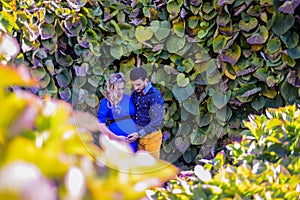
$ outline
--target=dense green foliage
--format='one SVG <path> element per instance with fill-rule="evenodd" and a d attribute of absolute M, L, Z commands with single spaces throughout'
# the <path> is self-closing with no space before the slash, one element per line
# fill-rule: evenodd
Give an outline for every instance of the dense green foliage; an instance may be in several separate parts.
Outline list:
<path fill-rule="evenodd" d="M 227 158 L 225 152 L 220 152 L 213 160 L 202 160 L 202 165 L 197 165 L 194 169 L 194 171 L 182 172 L 177 179 L 169 181 L 165 188 L 158 188 L 151 194 L 159 199 L 198 199 L 233 199 L 237 200 L 242 199 L 291 199 L 295 200 L 300 198 L 300 159 L 299 155 L 300 151 L 300 125 L 299 120 L 300 110 L 293 106 L 288 106 L 277 109 L 267 109 L 266 114 L 261 116 L 253 115 L 249 116 L 249 121 L 245 122 L 245 125 L 248 129 L 243 132 L 243 140 L 239 142 L 235 141 L 227 146 L 228 150 Z"/>
<path fill-rule="evenodd" d="M 32 90 L 43 98 L 46 94 L 68 101 L 77 109 L 94 113 L 102 96 L 100 92 L 107 75 L 114 71 L 128 72 L 132 67 L 141 66 L 147 69 L 153 82 L 163 93 L 166 100 L 166 111 L 164 129 L 164 142 L 162 150 L 163 159 L 173 162 L 178 161 L 181 156 L 186 164 L 193 163 L 195 159 L 202 158 L 213 152 L 218 139 L 226 134 L 233 135 L 245 128 L 242 122 L 249 114 L 262 113 L 266 108 L 283 106 L 287 104 L 299 103 L 299 60 L 300 56 L 299 27 L 299 0 L 286 1 L 272 0 L 218 0 L 201 1 L 173 0 L 167 1 L 161 0 L 117 1 L 103 0 L 58 1 L 0 0 L 0 22 L 7 32 L 18 39 L 21 51 L 12 63 L 25 65 L 30 68 L 34 77 L 39 80 L 40 87 Z"/>

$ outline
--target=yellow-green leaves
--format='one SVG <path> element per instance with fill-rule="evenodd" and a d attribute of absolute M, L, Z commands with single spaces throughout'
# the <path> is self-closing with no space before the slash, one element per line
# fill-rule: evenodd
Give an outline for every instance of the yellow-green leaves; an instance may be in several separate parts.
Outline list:
<path fill-rule="evenodd" d="M 268 40 L 267 44 L 267 48 L 270 53 L 273 54 L 278 51 L 280 50 L 281 44 L 280 40 L 278 39 L 271 39 L 269 40 Z"/>
<path fill-rule="evenodd" d="M 183 3 L 183 1 L 181 0 L 172 0 L 168 2 L 167 5 L 167 10 L 170 14 L 172 19 L 178 16 L 179 13 L 181 9 L 181 7 Z"/>
<path fill-rule="evenodd" d="M 258 20 L 255 18 L 252 18 L 248 19 L 248 21 L 242 20 L 241 20 L 238 25 L 241 30 L 248 32 L 253 29 L 257 27 L 258 23 Z"/>
<path fill-rule="evenodd" d="M 0 22 L 3 27 L 8 33 L 12 33 L 12 32 L 14 29 L 19 30 L 19 27 L 16 22 L 16 16 L 10 14 L 10 13 L 3 10 L 0 13 Z M 5 6 L 5 3 L 4 4 Z"/>
<path fill-rule="evenodd" d="M 143 42 L 148 40 L 152 38 L 153 34 L 153 32 L 151 28 L 152 27 L 148 27 L 138 26 L 135 31 L 135 35 L 136 39 L 140 42 Z"/>
<path fill-rule="evenodd" d="M 1 88 L 13 85 L 20 85 L 25 87 L 32 86 L 36 86 L 37 84 L 37 82 L 31 78 L 28 70 L 24 67 L 20 67 L 16 69 L 15 68 L 6 66 L 0 65 L 0 86 Z"/>
<path fill-rule="evenodd" d="M 172 35 L 167 39 L 166 46 L 167 50 L 171 53 L 176 53 L 184 47 L 186 43 L 186 41 L 184 37 L 179 37 L 176 35 Z"/>
<path fill-rule="evenodd" d="M 264 26 L 260 26 L 257 32 L 256 32 L 251 36 L 248 38 L 247 37 L 247 42 L 250 44 L 263 44 L 267 41 L 269 34 L 267 28 Z"/>
<path fill-rule="evenodd" d="M 170 33 L 171 29 L 171 25 L 169 21 L 162 21 L 154 20 L 153 22 L 152 20 L 151 26 L 155 36 L 158 40 L 158 41 L 162 41 L 166 38 L 167 38 Z"/>
<path fill-rule="evenodd" d="M 189 78 L 186 78 L 184 74 L 183 73 L 179 73 L 176 78 L 177 82 L 177 85 L 180 87 L 186 87 L 189 83 Z"/>

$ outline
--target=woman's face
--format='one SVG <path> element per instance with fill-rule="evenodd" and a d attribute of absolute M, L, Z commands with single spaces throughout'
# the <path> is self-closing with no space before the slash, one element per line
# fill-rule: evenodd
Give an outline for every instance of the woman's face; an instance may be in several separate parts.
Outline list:
<path fill-rule="evenodd" d="M 120 96 L 124 96 L 123 95 L 125 91 L 125 83 L 123 82 L 119 82 L 121 83 L 117 83 L 116 86 L 116 90 Z"/>

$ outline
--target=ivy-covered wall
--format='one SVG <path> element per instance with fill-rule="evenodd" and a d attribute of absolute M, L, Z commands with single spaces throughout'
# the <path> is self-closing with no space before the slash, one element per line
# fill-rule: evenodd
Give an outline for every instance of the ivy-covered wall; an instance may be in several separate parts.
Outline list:
<path fill-rule="evenodd" d="M 162 149 L 163 159 L 180 164 L 189 164 L 214 152 L 219 138 L 225 135 L 235 136 L 243 129 L 243 121 L 250 114 L 259 114 L 268 107 L 278 107 L 299 102 L 300 86 L 300 46 L 299 37 L 300 29 L 300 0 L 283 1 L 275 0 L 210 0 L 206 1 L 196 0 L 172 0 L 100 1 L 92 0 L 42 1 L 0 0 L 0 22 L 4 30 L 18 39 L 21 52 L 12 62 L 17 65 L 25 65 L 31 69 L 32 74 L 40 83 L 40 87 L 31 91 L 43 97 L 47 94 L 69 102 L 77 109 L 95 113 L 102 97 L 101 92 L 107 75 L 115 71 L 121 71 L 128 77 L 129 70 L 134 67 L 145 67 L 150 75 L 151 80 L 162 92 L 166 101 L 165 107 L 164 141 Z"/>

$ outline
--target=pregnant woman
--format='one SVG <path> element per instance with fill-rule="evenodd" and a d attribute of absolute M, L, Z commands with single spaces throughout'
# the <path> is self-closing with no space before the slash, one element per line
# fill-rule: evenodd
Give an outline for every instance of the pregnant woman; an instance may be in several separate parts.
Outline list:
<path fill-rule="evenodd" d="M 112 139 L 116 140 L 120 140 L 128 142 L 127 136 L 132 133 L 137 132 L 137 128 L 134 120 L 133 120 L 136 110 L 130 95 L 124 94 L 126 85 L 126 81 L 124 75 L 121 73 L 115 73 L 110 75 L 108 79 L 106 84 L 106 88 L 103 93 L 105 98 L 101 100 L 100 105 L 98 111 L 98 120 L 100 124 L 99 126 L 102 133 L 108 135 Z M 137 141 L 133 141 L 130 145 L 135 153 L 137 150 Z"/>

